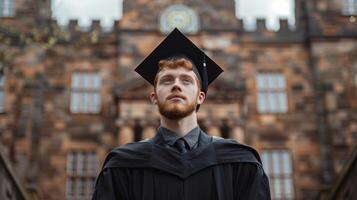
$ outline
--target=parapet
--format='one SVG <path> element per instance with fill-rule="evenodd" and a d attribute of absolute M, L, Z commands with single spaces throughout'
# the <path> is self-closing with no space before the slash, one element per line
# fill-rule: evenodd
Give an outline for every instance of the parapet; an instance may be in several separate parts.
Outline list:
<path fill-rule="evenodd" d="M 97 42 L 101 39 L 105 39 L 109 35 L 114 35 L 118 34 L 122 32 L 159 32 L 159 28 L 150 30 L 148 30 L 145 28 L 140 29 L 134 28 L 136 29 L 120 28 L 120 20 L 114 21 L 112 27 L 103 27 L 100 22 L 100 20 L 92 20 L 90 27 L 82 27 L 78 24 L 78 20 L 73 19 L 65 26 L 60 26 L 55 19 L 50 21 L 51 26 L 51 32 L 58 37 L 62 38 L 62 41 L 66 41 L 70 42 L 79 40 L 89 36 L 92 42 Z M 243 41 L 247 38 L 246 40 L 257 42 L 265 42 L 272 41 L 270 42 L 282 41 L 286 42 L 290 41 L 294 42 L 303 41 L 303 31 L 298 28 L 291 28 L 289 24 L 287 19 L 279 19 L 280 28 L 277 30 L 267 30 L 266 19 L 256 19 L 256 30 L 244 30 L 244 20 L 238 19 L 238 26 L 233 26 L 223 31 L 227 32 L 228 31 L 237 33 Z M 213 32 L 219 32 L 222 30 L 216 29 L 209 29 Z M 202 31 L 206 31 L 203 27 Z"/>

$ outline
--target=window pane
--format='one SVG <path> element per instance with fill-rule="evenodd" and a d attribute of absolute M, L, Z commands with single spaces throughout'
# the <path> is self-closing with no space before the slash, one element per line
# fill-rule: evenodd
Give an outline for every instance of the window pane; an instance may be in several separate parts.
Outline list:
<path fill-rule="evenodd" d="M 75 157 L 73 153 L 69 153 L 67 157 L 67 174 L 72 175 L 73 173 L 73 168 L 75 161 Z"/>
<path fill-rule="evenodd" d="M 75 194 L 74 196 L 78 198 L 80 196 L 78 195 L 82 193 L 82 184 L 83 184 L 81 179 L 79 178 L 75 180 Z"/>
<path fill-rule="evenodd" d="M 283 151 L 281 156 L 282 160 L 282 164 L 283 168 L 282 173 L 287 174 L 291 174 L 292 170 L 291 169 L 291 165 L 289 153 L 284 151 L 284 153 Z"/>
<path fill-rule="evenodd" d="M 97 74 L 93 74 L 92 77 L 92 88 L 95 89 L 100 89 L 101 85 L 101 78 L 99 73 L 95 73 Z"/>
<path fill-rule="evenodd" d="M 85 195 L 89 197 L 89 195 L 90 197 L 92 193 L 94 188 L 94 179 L 90 178 L 86 180 L 85 185 Z"/>
<path fill-rule="evenodd" d="M 281 74 L 276 74 L 276 80 L 277 84 L 276 88 L 279 89 L 285 89 L 286 86 L 285 81 L 285 77 Z"/>
<path fill-rule="evenodd" d="M 91 98 L 90 100 L 91 96 L 90 93 L 83 93 L 83 107 L 82 112 L 88 112 L 90 111 L 89 107 L 90 109 L 90 104 Z"/>
<path fill-rule="evenodd" d="M 269 93 L 268 96 L 268 105 L 269 109 L 267 109 L 271 112 L 276 112 L 277 110 L 277 98 L 275 93 Z"/>
<path fill-rule="evenodd" d="M 78 93 L 78 102 L 79 100 L 78 105 L 78 112 L 83 112 L 81 113 L 85 112 L 85 108 L 86 102 L 85 96 L 84 94 L 86 93 L 80 92 L 82 93 Z"/>
<path fill-rule="evenodd" d="M 0 75 L 0 87 L 3 87 L 4 85 L 4 81 L 5 83 L 4 78 L 5 80 L 4 76 Z"/>
<path fill-rule="evenodd" d="M 273 171 L 274 176 L 280 173 L 280 166 L 279 155 L 278 151 L 273 151 L 272 154 L 273 169 L 272 173 Z"/>
<path fill-rule="evenodd" d="M 265 75 L 266 77 L 266 81 L 267 79 L 266 84 L 267 89 L 272 89 L 276 88 L 274 86 L 274 77 L 272 73 L 269 73 Z"/>
<path fill-rule="evenodd" d="M 4 103 L 4 94 L 1 90 L 0 92 L 0 112 L 2 112 L 4 108 L 3 109 Z"/>
<path fill-rule="evenodd" d="M 269 157 L 267 156 L 270 156 L 266 153 L 262 153 L 261 156 L 264 170 L 266 173 L 270 172 L 269 161 Z"/>
<path fill-rule="evenodd" d="M 277 97 L 279 104 L 279 109 L 278 111 L 283 113 L 286 112 L 287 112 L 287 98 L 286 93 L 280 92 L 280 93 L 276 95 L 278 95 L 278 99 Z"/>
<path fill-rule="evenodd" d="M 87 183 L 85 178 L 81 178 L 81 188 L 79 192 L 79 196 L 82 197 L 84 197 L 86 195 Z"/>
<path fill-rule="evenodd" d="M 94 113 L 95 107 L 94 109 L 95 104 L 94 93 L 88 93 L 88 95 L 87 93 L 88 97 L 87 101 L 88 99 L 87 111 L 91 113 Z"/>
<path fill-rule="evenodd" d="M 282 183 L 280 179 L 274 179 L 274 189 L 275 197 L 278 198 L 282 198 Z"/>
<path fill-rule="evenodd" d="M 83 170 L 84 168 L 83 169 L 84 164 L 83 166 L 84 162 L 84 157 L 83 153 L 78 153 L 77 156 L 77 166 L 76 171 L 78 175 L 82 175 L 83 174 Z"/>
<path fill-rule="evenodd" d="M 72 89 L 76 89 L 80 88 L 81 82 L 81 75 L 79 73 L 76 73 L 72 74 L 72 76 L 71 85 Z"/>
<path fill-rule="evenodd" d="M 74 92 L 72 92 L 71 97 L 70 108 L 71 112 L 76 113 L 80 111 L 80 105 L 81 101 L 80 97 L 80 93 Z"/>
<path fill-rule="evenodd" d="M 264 89 L 265 87 L 265 78 L 263 77 L 266 77 L 262 74 L 258 74 L 256 78 L 256 80 L 257 90 Z"/>
<path fill-rule="evenodd" d="M 66 187 L 66 195 L 69 199 L 70 198 L 74 195 L 73 184 L 73 180 L 72 178 L 68 178 L 67 180 Z"/>
<path fill-rule="evenodd" d="M 96 153 L 92 153 L 92 159 L 91 164 L 92 168 L 91 171 L 91 175 L 95 176 L 97 175 L 98 161 Z"/>
<path fill-rule="evenodd" d="M 285 197 L 289 198 L 293 198 L 294 194 L 293 186 L 292 181 L 292 179 L 288 178 L 287 177 L 284 181 L 285 193 Z"/>
<path fill-rule="evenodd" d="M 94 103 L 93 107 L 93 111 L 94 113 L 98 113 L 100 111 L 101 103 L 100 99 L 100 95 L 99 93 L 95 93 L 94 95 L 93 93 L 93 105 Z"/>
<path fill-rule="evenodd" d="M 265 93 L 264 92 L 260 92 L 259 94 L 258 92 L 258 111 L 261 113 L 263 113 L 267 111 L 267 97 Z"/>
<path fill-rule="evenodd" d="M 91 81 L 91 75 L 88 73 L 83 73 L 83 84 L 82 88 L 85 89 L 90 89 Z"/>

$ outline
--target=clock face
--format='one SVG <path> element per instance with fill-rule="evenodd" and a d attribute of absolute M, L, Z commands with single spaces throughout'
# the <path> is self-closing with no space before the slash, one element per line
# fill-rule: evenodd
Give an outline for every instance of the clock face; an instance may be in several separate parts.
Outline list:
<path fill-rule="evenodd" d="M 169 7 L 162 13 L 162 14 L 160 18 L 160 28 L 161 32 L 166 33 L 170 32 L 170 31 L 176 27 L 177 28 L 181 31 L 184 32 L 189 33 L 193 33 L 198 31 L 198 18 L 195 12 L 191 9 L 186 6 L 182 5 L 174 5 Z"/>
<path fill-rule="evenodd" d="M 173 11 L 169 13 L 167 17 L 167 21 L 168 25 L 172 28 L 174 28 L 176 27 L 180 29 L 184 29 L 190 25 L 191 21 L 191 19 L 187 11 L 183 10 L 176 10 L 178 11 Z"/>

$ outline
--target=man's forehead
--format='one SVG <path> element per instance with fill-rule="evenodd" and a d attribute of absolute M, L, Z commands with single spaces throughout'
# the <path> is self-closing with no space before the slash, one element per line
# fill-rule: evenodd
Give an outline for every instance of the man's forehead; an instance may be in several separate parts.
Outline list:
<path fill-rule="evenodd" d="M 157 74 L 158 78 L 165 76 L 176 76 L 187 75 L 192 77 L 196 77 L 196 75 L 193 71 L 193 70 L 186 69 L 181 67 L 182 68 L 169 69 L 171 68 L 165 68 L 163 69 Z"/>

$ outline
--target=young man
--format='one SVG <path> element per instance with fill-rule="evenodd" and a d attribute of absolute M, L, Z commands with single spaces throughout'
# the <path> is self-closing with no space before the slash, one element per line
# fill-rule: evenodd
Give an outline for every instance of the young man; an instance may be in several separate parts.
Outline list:
<path fill-rule="evenodd" d="M 221 68 L 208 57 L 179 31 L 175 29 L 136 69 L 138 73 L 154 86 L 154 90 L 150 95 L 151 102 L 157 104 L 160 115 L 160 126 L 155 137 L 140 142 L 132 143 L 114 149 L 107 157 L 102 170 L 97 180 L 93 196 L 94 200 L 208 200 L 216 200 L 257 199 L 261 200 L 270 199 L 269 185 L 267 177 L 264 172 L 258 153 L 250 147 L 243 145 L 231 140 L 209 136 L 198 127 L 196 113 L 206 97 L 208 85 L 222 72 Z"/>

